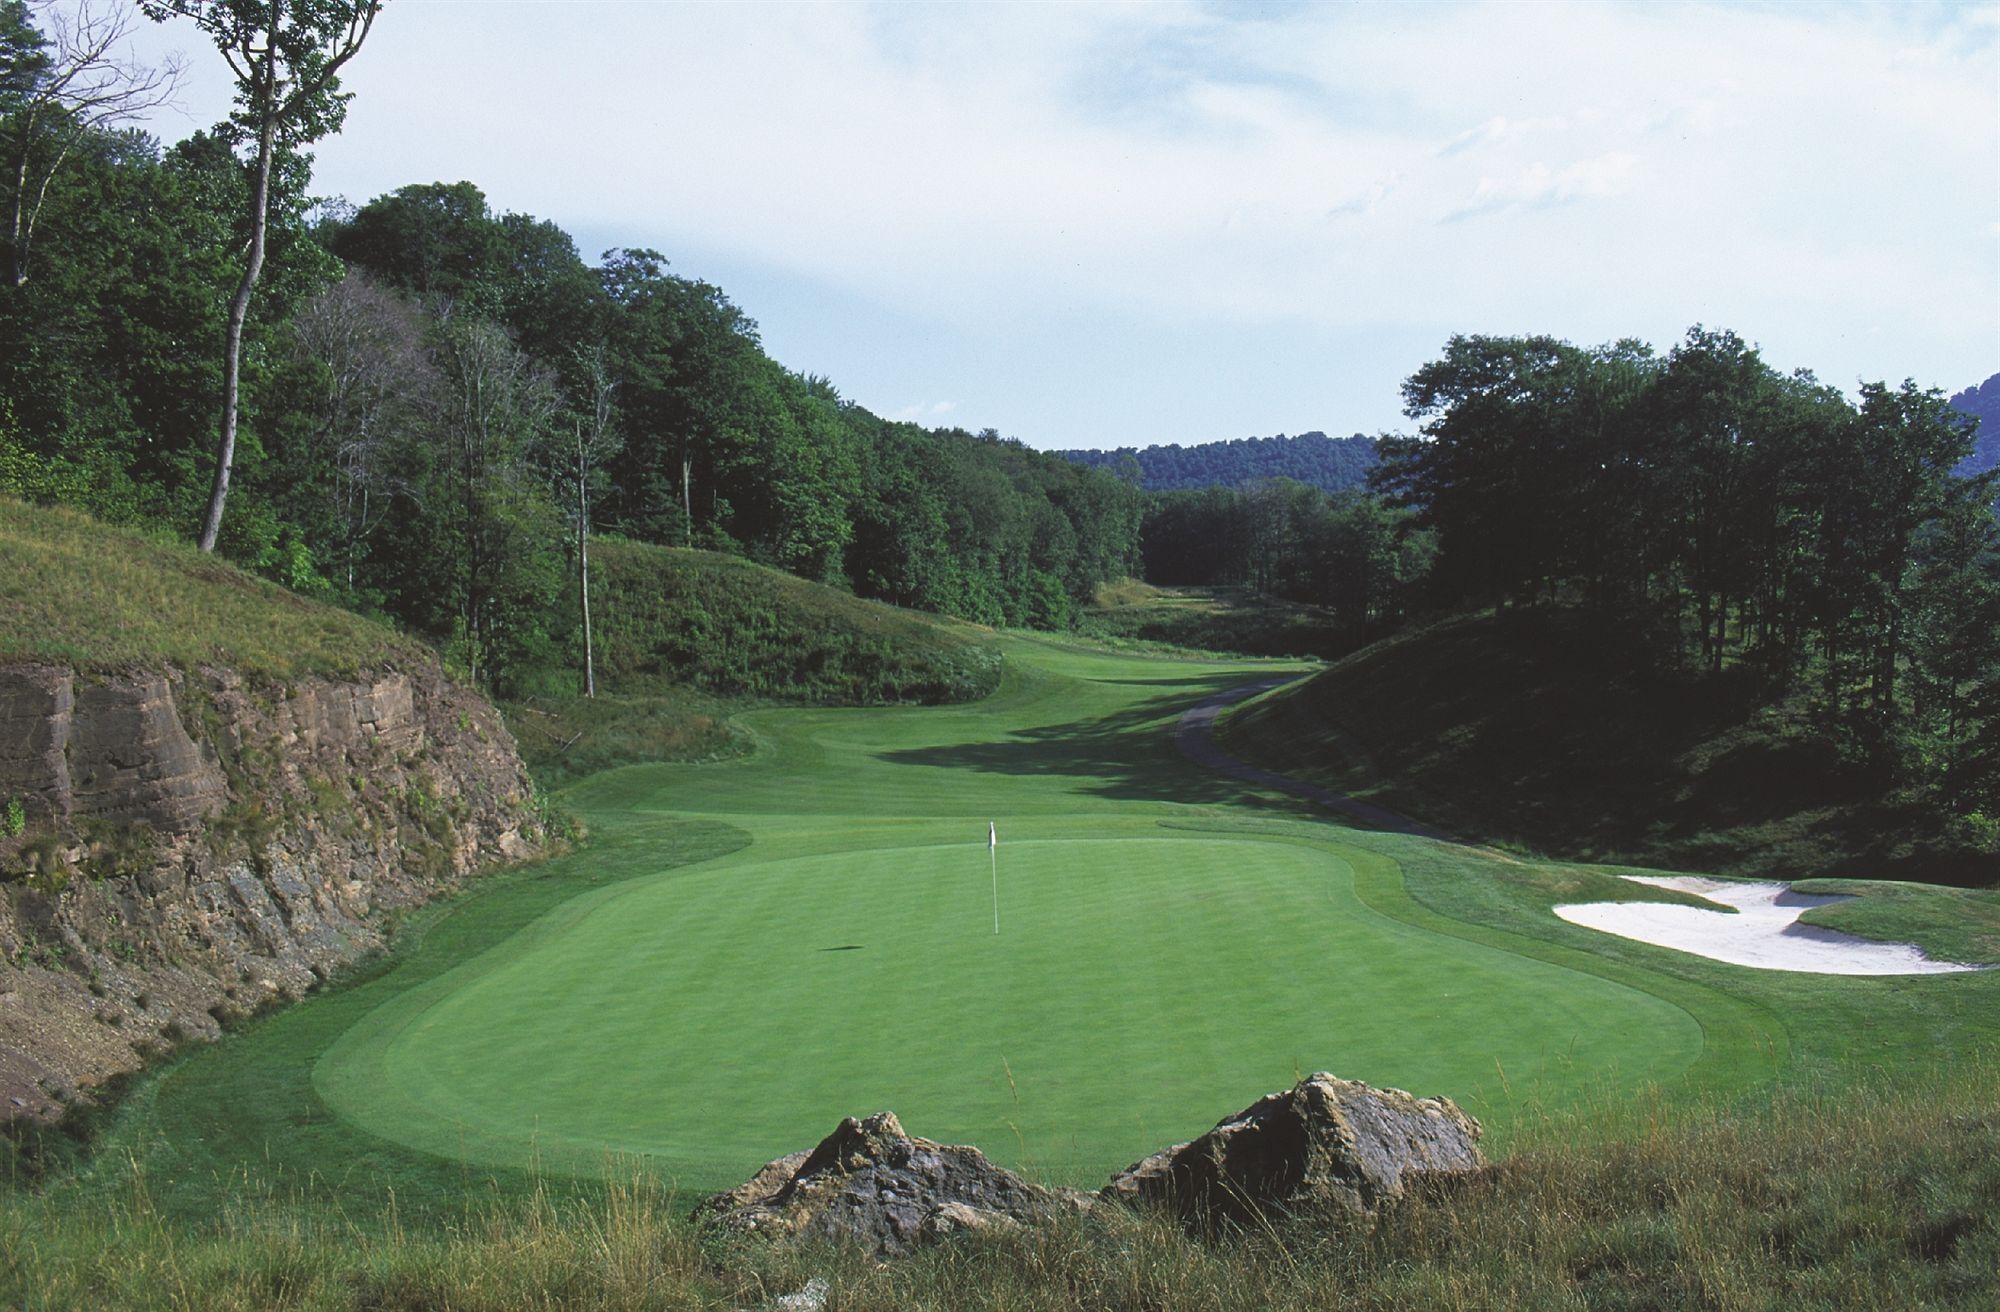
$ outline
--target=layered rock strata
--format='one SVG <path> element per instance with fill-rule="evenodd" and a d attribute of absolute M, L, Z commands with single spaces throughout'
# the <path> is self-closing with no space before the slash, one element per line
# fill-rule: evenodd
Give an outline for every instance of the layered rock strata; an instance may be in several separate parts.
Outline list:
<path fill-rule="evenodd" d="M 491 706 L 432 669 L 259 687 L 224 669 L 134 671 L 100 676 L 45 664 L 0 667 L 0 894 L 0 1119 L 51 1119 L 99 1086 L 185 1039 L 217 1037 L 226 1022 L 303 993 L 382 941 L 387 913 L 425 901 L 491 863 L 527 856 L 540 842 L 531 787 L 509 735 Z"/>

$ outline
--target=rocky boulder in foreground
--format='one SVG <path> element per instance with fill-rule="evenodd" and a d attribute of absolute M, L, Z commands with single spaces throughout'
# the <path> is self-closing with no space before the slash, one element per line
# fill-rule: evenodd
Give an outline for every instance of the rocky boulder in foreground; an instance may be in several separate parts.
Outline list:
<path fill-rule="evenodd" d="M 694 1217 L 729 1229 L 775 1238 L 821 1238 L 861 1245 L 879 1256 L 896 1255 L 947 1233 L 1027 1222 L 1058 1207 L 1083 1205 L 1088 1196 L 1045 1190 L 990 1162 L 977 1148 L 945 1145 L 908 1135 L 892 1112 L 882 1112 L 861 1120 L 848 1117 L 810 1153 L 795 1153 L 769 1163 L 741 1187 L 711 1197 L 695 1210 Z"/>
<path fill-rule="evenodd" d="M 1486 1164 L 1476 1145 L 1482 1127 L 1447 1098 L 1423 1098 L 1317 1072 L 1291 1089 L 1266 1096 L 1197 1139 L 1154 1154 L 1114 1176 L 1099 1196 L 1124 1202 L 1165 1204 L 1190 1222 L 1247 1221 L 1269 1212 L 1331 1205 L 1362 1213 L 1401 1196 L 1411 1176 L 1470 1173 Z"/>

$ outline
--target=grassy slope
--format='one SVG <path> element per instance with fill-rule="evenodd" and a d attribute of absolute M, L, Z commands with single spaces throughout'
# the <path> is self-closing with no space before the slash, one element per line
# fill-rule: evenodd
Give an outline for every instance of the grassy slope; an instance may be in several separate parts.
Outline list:
<path fill-rule="evenodd" d="M 525 760 L 544 786 L 561 787 L 601 770 L 638 762 L 713 760 L 735 754 L 750 744 L 730 720 L 735 712 L 767 703 L 862 705 L 953 702 L 986 695 L 998 682 L 1000 661 L 985 630 L 866 599 L 726 555 L 608 539 L 593 546 L 593 594 L 599 697 L 591 699 L 556 691 L 505 706 Z"/>
<path fill-rule="evenodd" d="M 415 665 L 430 658 L 422 645 L 345 610 L 307 600 L 162 534 L 106 526 L 76 511 L 35 507 L 0 496 L 0 660 L 52 662 L 99 670 L 168 663 L 187 668 L 206 663 L 228 666 L 252 677 L 280 679 L 312 674 L 347 676 L 369 669 Z"/>
<path fill-rule="evenodd" d="M 1223 738 L 1239 755 L 1387 805 L 1446 829 L 1571 859 L 1604 860 L 1738 875 L 1788 877 L 1835 874 L 1989 884 L 2000 872 L 1993 858 L 1936 854 L 1901 839 L 1912 823 L 1866 779 L 1844 769 L 1824 742 L 1784 715 L 1748 714 L 1726 694 L 1628 675 L 1600 633 L 1572 615 L 1461 618 L 1392 638 L 1348 657 L 1312 680 L 1270 694 L 1230 715 Z"/>
<path fill-rule="evenodd" d="M 997 683 L 999 662 L 978 629 L 875 602 L 726 555 L 607 540 L 593 546 L 593 598 L 601 682 L 614 692 L 649 693 L 663 684 L 690 686 L 710 693 L 840 705 L 952 702 L 985 695 Z"/>
<path fill-rule="evenodd" d="M 1181 649 L 1271 657 L 1333 657 L 1351 649 L 1352 643 L 1328 612 L 1240 588 L 1159 587 L 1130 579 L 1100 587 L 1095 606 L 1078 615 L 1079 633 L 1110 645 L 1138 650 Z"/>

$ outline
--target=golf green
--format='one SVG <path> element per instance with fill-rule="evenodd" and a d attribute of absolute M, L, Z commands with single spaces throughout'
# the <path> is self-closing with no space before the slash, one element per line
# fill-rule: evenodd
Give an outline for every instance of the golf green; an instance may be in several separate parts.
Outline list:
<path fill-rule="evenodd" d="M 632 876 L 570 899 L 508 940 L 370 1011 L 319 1059 L 312 1081 L 331 1110 L 360 1129 L 411 1148 L 466 1161 L 587 1173 L 630 1155 L 695 1189 L 737 1182 L 764 1160 L 817 1141 L 841 1115 L 893 1108 L 916 1134 L 979 1145 L 999 1160 L 1084 1184 L 1315 1068 L 1456 1098 L 1501 1128 L 1518 1099 L 1631 1088 L 1684 1071 L 1703 1054 L 1703 1026 L 1678 1003 L 1626 982 L 1391 917 L 1357 888 L 1357 873 L 1395 882 L 1394 862 L 1323 825 L 1304 834 L 1224 836 L 1178 825 L 1239 814 L 1242 788 L 1188 763 L 1171 746 L 1174 718 L 1208 693 L 1284 667 L 1115 657 L 1017 641 L 1002 693 L 974 707 L 765 711 L 748 718 L 760 746 L 749 758 L 717 765 L 634 767 L 589 779 L 570 795 L 601 845 L 567 860 L 632 866 Z M 748 847 L 707 862 L 645 873 L 645 832 L 661 813 L 721 817 L 752 835 Z M 998 852 L 987 851 L 987 820 L 1000 826 Z"/>

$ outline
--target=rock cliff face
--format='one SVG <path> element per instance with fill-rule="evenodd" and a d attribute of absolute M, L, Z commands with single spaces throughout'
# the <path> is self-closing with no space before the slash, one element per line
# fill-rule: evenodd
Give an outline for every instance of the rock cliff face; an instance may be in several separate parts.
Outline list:
<path fill-rule="evenodd" d="M 300 995 L 382 941 L 384 912 L 422 902 L 495 861 L 528 856 L 541 842 L 531 788 L 508 733 L 489 704 L 431 670 L 261 687 L 220 669 L 90 675 L 53 665 L 0 666 L 0 1118 L 52 1119 L 95 1087 L 188 1038 L 215 1038 L 224 1022 Z"/>

